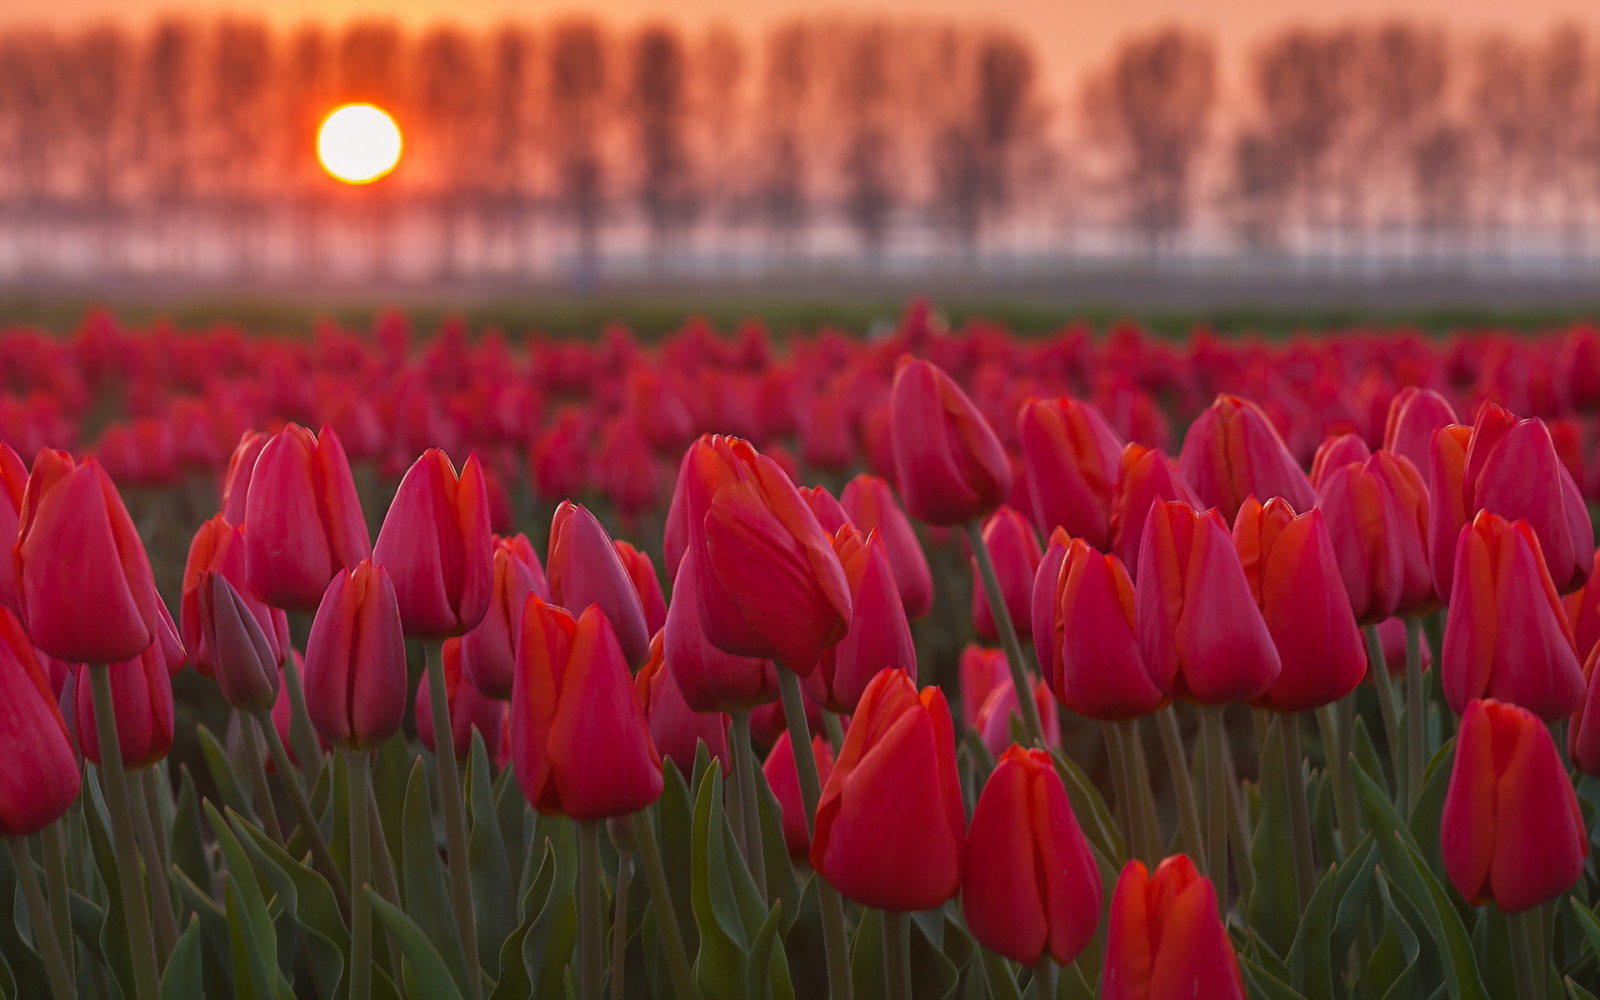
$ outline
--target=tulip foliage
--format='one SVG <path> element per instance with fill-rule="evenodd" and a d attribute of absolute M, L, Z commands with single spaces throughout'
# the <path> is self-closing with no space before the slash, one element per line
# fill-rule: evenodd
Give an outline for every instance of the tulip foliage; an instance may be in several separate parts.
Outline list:
<path fill-rule="evenodd" d="M 987 323 L 952 332 L 920 305 L 883 336 L 797 335 L 780 346 L 756 323 L 727 338 L 697 322 L 650 346 L 615 328 L 592 343 L 414 335 L 398 313 L 364 333 L 326 325 L 311 340 L 127 327 L 99 313 L 68 338 L 0 328 L 0 651 L 0 882 L 15 918 L 0 927 L 0 998 L 794 998 L 1464 1000 L 1600 996 L 1600 574 L 1591 515 L 1600 492 L 1600 329 L 1582 326 L 1536 335 L 1348 331 L 1276 344 L 1203 335 L 1160 341 L 1130 326 L 1023 340 Z"/>

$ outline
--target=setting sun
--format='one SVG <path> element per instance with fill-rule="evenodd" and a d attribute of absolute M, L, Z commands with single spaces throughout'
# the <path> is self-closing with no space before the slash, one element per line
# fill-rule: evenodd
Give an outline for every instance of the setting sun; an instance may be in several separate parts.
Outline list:
<path fill-rule="evenodd" d="M 324 120 L 319 130 L 317 145 L 319 160 L 326 171 L 335 178 L 350 184 L 366 184 L 381 178 L 396 166 L 402 151 L 402 137 L 398 125 L 388 113 L 371 104 L 348 104 L 335 109 Z"/>

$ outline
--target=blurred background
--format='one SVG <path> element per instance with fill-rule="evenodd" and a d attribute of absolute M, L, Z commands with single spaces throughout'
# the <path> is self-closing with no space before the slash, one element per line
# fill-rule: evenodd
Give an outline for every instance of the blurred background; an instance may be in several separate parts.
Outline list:
<path fill-rule="evenodd" d="M 438 0 L 391 5 L 9 0 L 0 5 L 0 297 L 17 317 L 43 297 L 225 294 L 431 296 L 476 301 L 541 289 L 554 296 L 715 288 L 720 294 L 868 295 L 929 289 L 959 296 L 1112 303 L 1391 301 L 1587 302 L 1600 266 L 1600 8 L 1590 0 L 1337 2 L 1312 6 L 1262 0 L 865 3 L 827 13 L 804 1 L 616 0 L 583 17 L 497 0 L 460 10 Z M 357 100 L 387 109 L 406 137 L 395 171 L 368 186 L 342 184 L 318 165 L 315 133 L 330 109 Z"/>

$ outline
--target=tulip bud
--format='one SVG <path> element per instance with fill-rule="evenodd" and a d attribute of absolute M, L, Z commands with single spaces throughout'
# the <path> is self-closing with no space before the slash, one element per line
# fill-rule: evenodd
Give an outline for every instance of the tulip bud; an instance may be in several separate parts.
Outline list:
<path fill-rule="evenodd" d="M 992 756 L 997 758 L 1017 737 L 1014 733 L 1022 718 L 1019 701 L 1015 687 L 1008 675 L 990 691 L 976 714 L 969 722 Z M 1059 715 L 1054 706 L 1050 688 L 1039 677 L 1031 677 L 1030 687 L 1037 714 L 1040 719 L 1044 743 L 1049 746 L 1058 746 L 1061 737 Z"/>
<path fill-rule="evenodd" d="M 745 711 L 780 698 L 776 668 L 771 660 L 736 656 L 722 651 L 708 641 L 700 624 L 696 577 L 699 571 L 696 555 L 690 554 L 681 562 L 663 632 L 664 656 L 686 703 L 696 712 L 730 712 Z"/>
<path fill-rule="evenodd" d="M 825 532 L 831 535 L 837 532 L 841 526 L 850 523 L 850 519 L 836 498 L 823 486 L 810 487 L 803 486 L 798 488 L 798 492 Z"/>
<path fill-rule="evenodd" d="M 728 732 L 732 718 L 725 712 L 700 713 L 687 704 L 665 660 L 663 636 L 659 632 L 652 638 L 650 659 L 634 678 L 635 690 L 647 717 L 652 738 L 659 752 L 675 764 L 687 781 L 691 776 L 699 744 L 704 741 L 711 758 L 720 762 L 724 777 L 732 771 Z"/>
<path fill-rule="evenodd" d="M 884 668 L 905 669 L 915 681 L 917 668 L 915 647 L 884 544 L 873 532 L 864 537 L 848 524 L 840 528 L 833 540 L 849 585 L 854 618 L 843 640 L 824 651 L 816 669 L 804 679 L 811 696 L 829 710 L 850 715 L 870 679 Z"/>
<path fill-rule="evenodd" d="M 18 520 L 29 472 L 20 457 L 6 442 L 0 441 L 0 538 L 13 543 L 18 536 Z M 15 561 L 0 554 L 0 607 L 20 612 Z"/>
<path fill-rule="evenodd" d="M 463 674 L 472 685 L 489 698 L 502 701 L 510 699 L 514 673 L 516 644 L 523 606 L 530 592 L 546 596 L 547 587 L 538 558 L 524 534 L 508 538 L 494 538 L 492 580 L 489 607 L 482 621 L 462 637 L 460 654 Z"/>
<path fill-rule="evenodd" d="M 1010 683 L 1009 665 L 1003 650 L 983 647 L 973 643 L 966 646 L 959 656 L 959 666 L 962 718 L 969 727 L 979 718 L 982 707 L 995 689 Z"/>
<path fill-rule="evenodd" d="M 812 866 L 843 895 L 863 905 L 896 911 L 931 910 L 951 898 L 959 888 L 966 826 L 955 756 L 953 725 L 943 693 L 934 686 L 918 691 L 906 671 L 886 670 L 878 674 L 864 692 L 817 808 L 810 855 Z"/>
<path fill-rule="evenodd" d="M 1366 670 L 1365 648 L 1350 606 L 1322 512 L 1316 509 L 1297 515 L 1283 498 L 1274 498 L 1264 505 L 1251 496 L 1241 508 L 1234 524 L 1233 541 L 1247 580 L 1278 651 L 1283 670 L 1258 701 L 1259 706 L 1285 712 L 1309 711 L 1337 701 L 1357 688 Z"/>
<path fill-rule="evenodd" d="M 1029 966 L 1048 954 L 1057 963 L 1070 964 L 1094 936 L 1101 912 L 1102 890 L 1098 865 L 1075 817 L 1064 786 L 1047 752 L 1037 749 L 1025 750 L 1014 744 L 1002 756 L 977 801 L 967 839 L 961 895 L 962 908 L 968 928 L 979 943 L 1005 957 Z"/>
<path fill-rule="evenodd" d="M 1217 507 L 1230 524 L 1247 495 L 1283 497 L 1297 510 L 1307 510 L 1315 504 L 1316 496 L 1309 479 L 1296 462 L 1264 411 L 1253 403 L 1236 396 L 1221 395 L 1189 426 L 1177 464 L 1204 504 Z"/>
<path fill-rule="evenodd" d="M 663 788 L 661 762 L 614 629 L 598 607 L 590 604 L 579 618 L 533 595 L 525 607 L 510 717 L 512 760 L 519 783 L 530 803 L 543 814 L 565 814 L 580 822 L 630 814 L 656 801 Z"/>
<path fill-rule="evenodd" d="M 400 483 L 373 550 L 373 560 L 385 566 L 392 579 L 407 636 L 438 638 L 460 635 L 477 625 L 487 612 L 492 581 L 492 543 L 483 473 L 475 454 L 469 457 L 458 476 L 448 457 L 440 449 L 429 449 L 413 464 Z"/>
<path fill-rule="evenodd" d="M 1130 443 L 1124 450 L 1113 496 L 1110 523 L 1113 550 L 1126 567 L 1138 567 L 1140 544 L 1150 510 L 1157 501 L 1183 501 L 1198 509 L 1203 506 L 1198 497 L 1179 471 L 1175 462 L 1159 450 Z"/>
<path fill-rule="evenodd" d="M 1247 996 L 1234 947 L 1220 919 L 1214 886 L 1185 854 L 1164 859 L 1152 875 L 1141 860 L 1131 860 L 1122 870 L 1111 904 L 1101 997 L 1105 1000 L 1167 1000 L 1179 997 L 1203 997 L 1207 1000 L 1244 1000 Z"/>
<path fill-rule="evenodd" d="M 1457 541 L 1460 534 L 1477 509 L 1467 510 L 1468 499 L 1465 484 L 1465 460 L 1472 429 L 1462 425 L 1450 425 L 1436 430 L 1430 440 L 1428 537 L 1430 566 L 1433 574 L 1436 593 L 1444 603 L 1449 604 Z"/>
<path fill-rule="evenodd" d="M 401 619 L 395 587 L 385 566 L 367 559 L 349 571 L 339 571 L 327 586 L 314 618 L 304 658 L 304 683 L 308 713 L 316 729 L 334 745 L 357 751 L 373 748 L 398 732 L 404 720 L 409 681 Z"/>
<path fill-rule="evenodd" d="M 165 758 L 171 747 L 174 734 L 175 710 L 170 674 L 159 644 L 153 643 L 139 655 L 123 662 L 110 664 L 108 669 L 115 711 L 121 757 L 126 771 L 138 771 Z M 92 687 L 84 667 L 79 667 L 75 694 L 77 735 L 83 754 L 98 767 L 102 764 Z"/>
<path fill-rule="evenodd" d="M 1024 463 L 1028 470 L 1028 487 L 1034 523 L 1041 532 L 1048 533 L 1060 525 L 1072 536 L 1084 538 L 1091 546 L 1105 551 L 1111 544 L 1110 518 L 1112 498 L 1124 445 L 1097 409 L 1089 403 L 1064 398 L 1053 400 L 1031 400 L 1022 407 L 1018 420 L 1018 438 Z"/>
<path fill-rule="evenodd" d="M 441 654 L 455 759 L 464 761 L 471 752 L 473 729 L 482 734 L 486 749 L 492 755 L 496 753 L 502 736 L 503 707 L 499 701 L 487 697 L 464 678 L 462 658 L 463 638 L 450 638 L 443 643 Z M 415 722 L 419 739 L 430 752 L 438 753 L 434 736 L 430 684 L 422 683 L 418 687 L 414 703 Z"/>
<path fill-rule="evenodd" d="M 664 627 L 667 611 L 667 607 L 660 580 L 650 556 L 624 540 L 614 540 L 614 548 L 641 602 L 646 627 L 650 635 L 654 636 Z"/>
<path fill-rule="evenodd" d="M 269 439 L 267 435 L 254 430 L 246 430 L 229 457 L 222 490 L 222 506 L 221 515 L 228 524 L 238 525 L 244 523 L 247 513 L 247 498 L 255 464 Z"/>
<path fill-rule="evenodd" d="M 208 641 L 205 629 L 206 616 L 201 607 L 201 581 L 208 573 L 225 578 L 233 593 L 230 600 L 251 615 L 267 643 L 274 673 L 281 662 L 290 641 L 285 611 L 269 606 L 249 591 L 247 583 L 246 548 L 243 526 L 229 523 L 220 514 L 201 524 L 190 546 L 184 571 L 180 603 L 180 616 L 182 640 L 198 671 L 204 676 L 213 676 L 218 672 L 221 655 Z"/>
<path fill-rule="evenodd" d="M 1587 830 L 1573 786 L 1545 725 L 1527 709 L 1489 699 L 1474 699 L 1465 707 L 1457 740 L 1454 761 L 1440 822 L 1443 868 L 1460 895 L 1474 906 L 1493 901 L 1506 913 L 1520 912 L 1561 895 L 1580 880 L 1588 852 Z"/>
<path fill-rule="evenodd" d="M 1395 615 L 1413 617 L 1437 606 L 1427 552 L 1429 498 L 1419 473 L 1408 461 L 1380 450 L 1361 465 L 1348 464 L 1330 471 L 1323 479 L 1317 503 L 1328 523 L 1328 531 L 1352 611 L 1361 624 L 1375 624 Z"/>
<path fill-rule="evenodd" d="M 291 424 L 264 444 L 252 472 L 245 502 L 245 521 L 250 527 L 247 539 L 247 575 L 250 589 L 268 605 L 289 610 L 306 611 L 316 609 L 333 575 L 360 562 L 372 552 L 368 532 L 345 453 L 336 433 L 326 425 L 315 438 L 305 427 Z"/>
<path fill-rule="evenodd" d="M 1447 617 L 1442 656 L 1442 683 L 1448 703 L 1459 713 L 1475 698 L 1492 698 L 1524 707 L 1550 722 L 1574 713 L 1583 700 L 1585 687 L 1570 628 L 1532 528 L 1524 521 L 1511 522 L 1484 510 L 1460 534 L 1455 562 L 1452 613 Z"/>
<path fill-rule="evenodd" d="M 649 656 L 650 637 L 640 594 L 611 539 L 594 515 L 583 507 L 564 501 L 557 507 L 553 520 L 546 564 L 552 603 L 579 613 L 591 604 L 598 605 L 614 628 L 631 668 L 642 666 Z"/>
<path fill-rule="evenodd" d="M 1012 468 L 997 436 L 972 401 L 942 370 L 926 361 L 903 359 L 896 373 L 891 392 L 891 428 L 898 481 L 910 515 L 931 525 L 957 526 L 993 512 L 1008 496 L 1012 483 Z"/>
<path fill-rule="evenodd" d="M 1202 514 L 1183 502 L 1163 502 L 1152 507 L 1141 543 L 1136 610 L 1137 628 L 1146 665 L 1165 693 L 1198 703 L 1218 705 L 1255 699 L 1269 688 L 1281 672 L 1281 662 L 1221 517 L 1215 509 Z"/>
<path fill-rule="evenodd" d="M 909 520 L 899 505 L 888 482 L 876 476 L 861 473 L 846 484 L 841 499 L 841 505 L 849 520 L 860 532 L 876 531 L 886 547 L 907 618 L 920 619 L 931 610 L 933 595 L 931 572 L 921 545 Z"/>
<path fill-rule="evenodd" d="M 1103 722 L 1136 719 L 1161 707 L 1167 701 L 1147 666 L 1136 635 L 1136 591 L 1123 563 L 1116 556 L 1096 552 L 1082 539 L 1066 540 L 1064 534 L 1054 538 L 1036 580 L 1034 592 L 1034 640 L 1051 689 L 1062 704 L 1077 713 Z"/>
<path fill-rule="evenodd" d="M 1457 423 L 1457 415 L 1448 401 L 1436 391 L 1408 386 L 1400 390 L 1391 401 L 1387 416 L 1383 441 L 1383 449 L 1410 460 L 1419 471 L 1430 469 L 1431 437 L 1437 429 Z"/>
<path fill-rule="evenodd" d="M 112 481 L 92 458 L 77 466 L 67 453 L 45 449 L 38 453 L 20 505 L 14 564 L 22 620 L 34 646 L 51 655 L 72 662 L 119 662 L 136 657 L 150 646 L 162 629 L 160 602 L 144 547 Z"/>
<path fill-rule="evenodd" d="M 66 724 L 46 676 L 21 625 L 10 609 L 0 606 L 0 702 L 6 709 L 0 713 L 0 744 L 6 748 L 5 780 L 0 782 L 0 836 L 27 836 L 49 825 L 69 810 L 80 789 L 80 772 Z"/>
<path fill-rule="evenodd" d="M 764 777 L 778 803 L 787 850 L 794 862 L 809 858 L 811 839 L 790 736 L 786 730 L 778 735 L 763 765 Z M 812 736 L 812 744 L 821 783 L 826 786 L 834 768 L 834 751 L 821 734 Z"/>
<path fill-rule="evenodd" d="M 989 549 L 1006 608 L 1021 640 L 1031 639 L 1032 624 L 1030 604 L 1033 582 L 1042 555 L 1037 538 L 1026 518 L 1012 507 L 1001 507 L 986 522 L 983 532 L 984 540 Z M 980 637 L 992 642 L 999 640 L 998 629 L 974 557 L 971 561 L 974 582 L 972 602 L 972 612 L 975 630 Z"/>
<path fill-rule="evenodd" d="M 1366 463 L 1373 452 L 1358 434 L 1348 433 L 1326 438 L 1317 449 L 1312 462 L 1310 481 L 1320 491 L 1324 481 L 1333 470 L 1352 464 L 1361 465 Z"/>
<path fill-rule="evenodd" d="M 276 701 L 279 684 L 279 665 L 283 648 L 264 632 L 251 601 L 241 596 L 222 573 L 207 570 L 199 575 L 196 588 L 203 644 L 213 658 L 213 671 L 225 700 L 244 713 L 268 710 Z"/>

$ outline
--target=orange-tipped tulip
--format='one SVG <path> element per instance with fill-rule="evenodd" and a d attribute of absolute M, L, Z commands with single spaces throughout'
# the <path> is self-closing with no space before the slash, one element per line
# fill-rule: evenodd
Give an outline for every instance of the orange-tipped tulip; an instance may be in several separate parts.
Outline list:
<path fill-rule="evenodd" d="M 1163 502 L 1152 507 L 1141 544 L 1136 604 L 1137 629 L 1145 662 L 1162 690 L 1172 697 L 1213 705 L 1255 700 L 1268 690 L 1281 672 L 1280 658 L 1220 514 L 1215 509 L 1202 513 L 1183 502 Z"/>
<path fill-rule="evenodd" d="M 1033 635 L 1030 608 L 1033 581 L 1043 555 L 1030 522 L 1015 508 L 1001 507 L 988 519 L 983 530 L 984 540 L 989 549 L 1006 608 L 1020 638 L 1027 640 Z M 978 573 L 977 562 L 974 557 L 971 561 L 973 580 L 972 612 L 975 630 L 981 638 L 993 642 L 999 640 L 999 632 L 986 589 Z"/>
<path fill-rule="evenodd" d="M 1464 485 L 1466 453 L 1471 436 L 1471 427 L 1453 424 L 1435 431 L 1430 441 L 1428 542 L 1430 567 L 1433 574 L 1436 593 L 1445 604 L 1450 602 L 1457 541 L 1461 532 L 1476 511 L 1467 509 L 1468 499 Z"/>
<path fill-rule="evenodd" d="M 1098 865 L 1076 819 L 1063 784 L 1047 751 L 1010 746 L 989 778 L 974 809 L 966 847 L 960 904 L 969 930 L 980 944 L 1014 961 L 1033 966 L 1047 954 L 1057 963 L 1070 964 L 1092 938 L 1101 916 L 1102 889 Z"/>
<path fill-rule="evenodd" d="M 779 805 L 786 846 L 792 859 L 799 861 L 809 858 L 811 839 L 796 764 L 788 731 L 783 731 L 777 738 L 763 764 L 764 777 Z M 813 752 L 822 784 L 827 785 L 834 767 L 834 750 L 823 736 L 819 734 L 812 737 Z"/>
<path fill-rule="evenodd" d="M 891 390 L 891 430 L 897 477 L 909 514 L 925 523 L 942 526 L 957 526 L 990 514 L 1010 495 L 1013 477 L 1010 462 L 996 434 L 969 397 L 942 370 L 927 361 L 905 359 L 900 365 Z"/>
<path fill-rule="evenodd" d="M 1356 689 L 1366 671 L 1366 657 L 1364 645 L 1346 594 L 1322 512 L 1316 509 L 1297 515 L 1283 498 L 1274 498 L 1265 505 L 1248 497 L 1234 522 L 1233 539 L 1246 576 L 1279 654 L 1282 670 L 1256 704 L 1283 712 L 1307 711 L 1333 703 Z"/>
<path fill-rule="evenodd" d="M 664 627 L 667 611 L 667 606 L 660 579 L 649 555 L 626 541 L 618 539 L 614 541 L 614 549 L 640 599 L 647 630 L 652 637 Z"/>
<path fill-rule="evenodd" d="M 254 464 L 245 501 L 245 522 L 250 526 L 247 538 L 247 572 L 250 589 L 269 605 L 287 610 L 308 611 L 316 609 L 334 574 L 357 564 L 371 553 L 371 543 L 346 454 L 336 433 L 326 425 L 316 437 L 304 427 L 291 423 L 265 444 Z"/>
<path fill-rule="evenodd" d="M 1317 503 L 1325 519 L 1351 609 L 1361 624 L 1375 624 L 1394 616 L 1410 617 L 1430 611 L 1437 605 L 1428 555 L 1428 495 L 1420 474 L 1409 461 L 1380 450 L 1361 465 L 1350 464 L 1328 471 L 1322 482 Z"/>
<path fill-rule="evenodd" d="M 1139 550 L 1147 518 L 1153 505 L 1160 501 L 1182 501 L 1200 509 L 1203 504 L 1179 471 L 1176 463 L 1162 451 L 1131 442 L 1124 450 L 1113 496 L 1110 523 L 1113 550 L 1127 568 L 1136 569 L 1139 563 Z"/>
<path fill-rule="evenodd" d="M 52 656 L 71 662 L 122 662 L 138 656 L 156 640 L 163 626 L 160 602 L 144 547 L 112 481 L 92 458 L 77 466 L 67 453 L 45 449 L 38 453 L 21 502 L 14 563 L 22 620 L 35 647 Z"/>
<path fill-rule="evenodd" d="M 510 700 L 515 667 L 516 645 L 523 607 L 530 592 L 547 597 L 547 586 L 539 560 L 526 536 L 520 534 L 509 538 L 494 538 L 493 580 L 488 611 L 478 625 L 461 637 L 462 674 L 481 692 L 492 699 Z"/>
<path fill-rule="evenodd" d="M 395 587 L 385 566 L 364 559 L 353 570 L 339 571 L 327 586 L 313 622 L 304 658 L 304 683 L 308 713 L 316 729 L 332 744 L 356 751 L 373 748 L 398 732 L 405 716 L 408 685 L 405 644 Z"/>
<path fill-rule="evenodd" d="M 1580 880 L 1588 850 L 1587 830 L 1574 789 L 1546 726 L 1532 713 L 1516 705 L 1476 698 L 1465 707 L 1457 740 L 1454 761 L 1441 817 L 1441 844 L 1444 869 L 1460 895 L 1474 906 L 1494 901 L 1504 913 L 1521 912 L 1560 895 Z"/>
<path fill-rule="evenodd" d="M 0 440 L 0 539 L 13 543 L 17 536 L 19 515 L 29 471 L 21 458 L 8 444 Z M 20 613 L 15 561 L 0 554 L 0 606 Z"/>
<path fill-rule="evenodd" d="M 373 550 L 373 560 L 385 566 L 392 579 L 407 636 L 437 638 L 460 635 L 478 625 L 487 612 L 493 581 L 493 551 L 484 476 L 476 455 L 469 456 L 459 476 L 443 450 L 429 449 L 414 463 L 400 483 Z"/>
<path fill-rule="evenodd" d="M 269 646 L 274 670 L 281 663 L 290 643 L 286 612 L 265 603 L 247 588 L 246 543 L 242 525 L 231 524 L 220 514 L 203 523 L 192 540 L 185 566 L 180 599 L 180 623 L 183 642 L 196 668 L 202 675 L 215 676 L 226 657 L 211 645 L 205 632 L 206 616 L 202 610 L 201 588 L 203 579 L 210 575 L 224 578 L 232 589 L 229 600 L 250 613 Z"/>
<path fill-rule="evenodd" d="M 931 572 L 924 552 L 909 519 L 901 508 L 888 481 L 870 474 L 860 474 L 845 485 L 840 502 L 851 523 L 862 533 L 876 531 L 886 546 L 907 618 L 920 619 L 932 609 L 933 593 Z"/>
<path fill-rule="evenodd" d="M 612 540 L 596 517 L 585 508 L 565 500 L 557 508 L 553 518 L 546 566 L 552 603 L 578 614 L 592 604 L 598 605 L 615 631 L 631 669 L 639 668 L 649 657 L 650 636 L 640 595 Z"/>
<path fill-rule="evenodd" d="M 44 828 L 67 812 L 76 798 L 80 785 L 80 772 L 67 727 L 49 682 L 20 623 L 9 608 L 0 607 L 0 705 L 0 744 L 6 748 L 6 766 L 0 770 L 0 836 L 25 836 Z"/>
<path fill-rule="evenodd" d="M 1101 994 L 1102 1000 L 1176 1000 L 1180 998 L 1204 998 L 1208 1000 L 1245 1000 L 1246 994 L 1235 950 L 1220 919 L 1214 886 L 1185 854 L 1163 860 L 1152 875 L 1142 861 L 1132 860 L 1123 868 L 1112 899 Z"/>
<path fill-rule="evenodd" d="M 885 546 L 874 532 L 865 536 L 847 524 L 836 533 L 834 543 L 849 582 L 854 618 L 843 640 L 824 651 L 817 668 L 804 679 L 811 696 L 828 709 L 846 715 L 852 714 L 869 681 L 884 668 L 905 669 L 915 681 L 917 668 L 916 651 Z"/>
<path fill-rule="evenodd" d="M 1419 471 L 1429 470 L 1432 434 L 1438 429 L 1457 423 L 1457 415 L 1448 401 L 1436 391 L 1408 386 L 1400 390 L 1391 401 L 1387 416 L 1383 440 L 1383 449 L 1410 460 Z"/>
<path fill-rule="evenodd" d="M 254 430 L 246 430 L 229 457 L 223 484 L 221 517 L 230 524 L 243 524 L 247 515 L 246 503 L 256 461 L 270 438 L 266 435 Z"/>
<path fill-rule="evenodd" d="M 690 553 L 680 564 L 663 632 L 664 652 L 668 665 L 687 704 L 697 712 L 739 712 L 777 700 L 780 696 L 776 667 L 770 659 L 734 656 L 710 643 L 701 627 L 695 581 L 698 574 L 698 557 Z"/>
<path fill-rule="evenodd" d="M 933 686 L 919 691 L 905 671 L 885 670 L 875 677 L 862 696 L 818 805 L 810 854 L 812 866 L 846 897 L 863 905 L 896 911 L 916 911 L 940 906 L 958 891 L 965 844 L 966 823 L 956 763 L 952 721 L 943 693 Z"/>
<path fill-rule="evenodd" d="M 1485 510 L 1460 532 L 1455 565 L 1453 602 L 1446 624 L 1442 656 L 1442 683 L 1448 703 L 1459 713 L 1474 699 L 1491 698 L 1521 706 L 1550 722 L 1572 714 L 1583 701 L 1585 686 L 1571 631 L 1533 530 L 1525 521 L 1510 522 Z"/>
<path fill-rule="evenodd" d="M 1310 475 L 1312 485 L 1320 491 L 1323 483 L 1332 471 L 1351 464 L 1361 465 L 1367 462 L 1373 452 L 1358 434 L 1348 433 L 1326 438 L 1318 448 L 1313 458 Z"/>
<path fill-rule="evenodd" d="M 1028 472 L 1028 486 L 1034 523 L 1046 535 L 1058 526 L 1103 552 L 1111 545 L 1110 518 L 1112 497 L 1124 444 L 1093 404 L 1067 398 L 1051 400 L 1031 400 L 1021 408 L 1018 420 L 1018 441 Z"/>
<path fill-rule="evenodd" d="M 718 761 L 725 776 L 732 772 L 728 733 L 732 718 L 725 712 L 697 713 L 686 702 L 665 659 L 663 637 L 659 632 L 652 638 L 650 659 L 634 678 L 635 691 L 644 709 L 657 750 L 663 757 L 670 758 L 687 780 L 691 776 L 699 743 L 704 742 L 710 757 Z"/>
<path fill-rule="evenodd" d="M 661 761 L 615 632 L 599 607 L 591 605 L 578 617 L 533 595 L 525 607 L 510 718 L 511 753 L 516 777 L 530 803 L 542 814 L 564 814 L 582 822 L 630 814 L 656 801 L 663 788 Z"/>
<path fill-rule="evenodd" d="M 1258 405 L 1236 396 L 1221 395 L 1192 423 L 1185 436 L 1177 464 L 1204 504 L 1217 507 L 1230 524 L 1247 495 L 1285 497 L 1297 511 L 1309 509 L 1315 502 L 1315 492 L 1305 472 L 1298 465 L 1264 411 Z"/>

